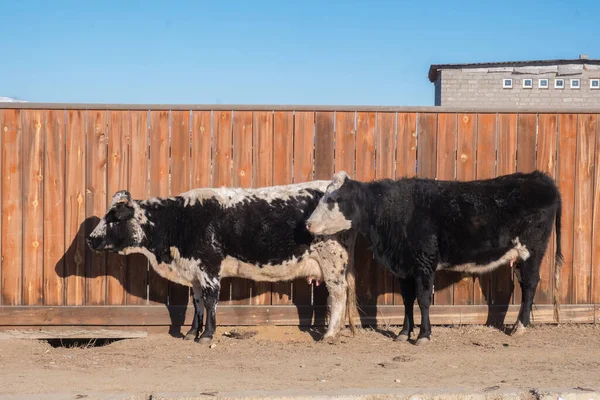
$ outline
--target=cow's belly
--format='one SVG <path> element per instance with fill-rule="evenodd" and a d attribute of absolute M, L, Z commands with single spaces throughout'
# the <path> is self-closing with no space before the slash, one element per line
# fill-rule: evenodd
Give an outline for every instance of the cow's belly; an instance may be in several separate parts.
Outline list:
<path fill-rule="evenodd" d="M 299 260 L 294 257 L 280 264 L 263 264 L 263 265 L 247 263 L 230 256 L 224 259 L 221 265 L 221 277 L 236 277 L 259 281 L 273 282 L 288 281 L 300 278 L 308 277 L 319 281 L 323 280 L 322 271 L 318 261 L 311 257 L 309 253 L 305 253 Z"/>

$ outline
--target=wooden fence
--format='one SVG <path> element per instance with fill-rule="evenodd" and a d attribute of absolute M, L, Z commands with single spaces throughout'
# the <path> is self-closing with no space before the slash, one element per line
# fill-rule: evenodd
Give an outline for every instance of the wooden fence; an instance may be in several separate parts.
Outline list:
<path fill-rule="evenodd" d="M 600 117 L 589 111 L 450 110 L 442 108 L 337 107 L 333 108 L 262 106 L 152 106 L 0 104 L 1 149 L 0 326 L 81 325 L 121 326 L 190 324 L 189 289 L 164 280 L 154 273 L 143 256 L 92 254 L 83 240 L 102 216 L 113 193 L 126 187 L 135 198 L 172 195 L 197 187 L 222 186 L 256 187 L 331 178 L 335 171 L 344 170 L 359 180 L 413 176 L 463 180 L 487 178 L 517 171 L 543 170 L 557 179 L 563 197 L 562 248 L 566 261 L 559 276 L 562 321 L 599 322 L 600 310 L 600 169 L 596 168 L 600 155 Z M 223 281 L 218 320 L 222 324 L 303 324 L 323 322 L 327 290 L 299 280 L 291 283 L 257 283 L 237 278 Z M 432 323 L 482 323 L 506 318 L 506 323 L 514 322 L 522 294 L 509 268 L 503 268 L 488 277 L 468 278 L 441 273 L 436 277 Z M 375 263 L 361 238 L 357 251 L 358 291 L 366 322 L 401 323 L 404 312 L 397 282 Z M 541 279 L 535 299 L 533 321 L 552 322 L 554 234 L 541 269 Z"/>

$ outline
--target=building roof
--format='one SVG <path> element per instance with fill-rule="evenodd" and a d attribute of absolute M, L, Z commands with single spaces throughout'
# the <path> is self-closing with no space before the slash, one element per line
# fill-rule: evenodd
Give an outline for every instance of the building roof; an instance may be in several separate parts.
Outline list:
<path fill-rule="evenodd" d="M 448 64 L 431 64 L 428 75 L 430 81 L 434 83 L 437 79 L 439 70 L 446 69 L 478 68 L 499 67 L 514 67 L 537 66 L 562 65 L 569 64 L 589 64 L 600 65 L 600 59 L 590 59 L 580 56 L 580 58 L 574 59 L 539 60 L 521 61 L 492 62 L 478 63 Z"/>

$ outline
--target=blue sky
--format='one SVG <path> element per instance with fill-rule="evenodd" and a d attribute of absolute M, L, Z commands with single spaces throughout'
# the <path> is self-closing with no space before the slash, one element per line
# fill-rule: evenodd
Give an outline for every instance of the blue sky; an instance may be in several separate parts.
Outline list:
<path fill-rule="evenodd" d="M 332 104 L 361 105 L 433 105 L 433 85 L 426 79 L 430 64 L 560 58 L 576 58 L 581 52 L 600 59 L 600 0 L 547 1 L 437 1 L 312 1 L 172 1 L 60 1 L 0 0 L 0 95 L 31 101 L 67 102 L 152 103 Z"/>

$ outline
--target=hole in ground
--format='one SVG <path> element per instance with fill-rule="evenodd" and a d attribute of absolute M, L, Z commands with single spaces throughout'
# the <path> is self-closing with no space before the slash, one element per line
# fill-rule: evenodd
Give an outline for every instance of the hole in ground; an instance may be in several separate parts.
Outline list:
<path fill-rule="evenodd" d="M 116 339 L 112 338 L 108 339 L 96 338 L 79 338 L 75 339 L 50 339 L 42 340 L 50 344 L 54 348 L 85 348 L 102 347 L 118 341 L 125 340 L 123 339 Z"/>

